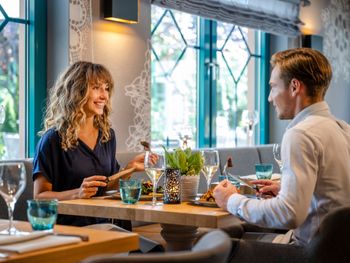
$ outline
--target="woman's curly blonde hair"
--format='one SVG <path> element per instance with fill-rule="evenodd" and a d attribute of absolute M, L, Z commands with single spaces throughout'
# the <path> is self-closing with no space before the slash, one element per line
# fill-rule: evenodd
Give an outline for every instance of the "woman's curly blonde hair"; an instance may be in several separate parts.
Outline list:
<path fill-rule="evenodd" d="M 86 115 L 83 108 L 88 100 L 88 91 L 90 86 L 95 85 L 99 85 L 103 83 L 107 85 L 109 89 L 109 98 L 113 90 L 113 81 L 110 73 L 103 65 L 80 61 L 71 65 L 60 77 L 53 88 L 49 91 L 50 93 L 47 109 L 45 115 L 44 128 L 39 134 L 41 135 L 51 128 L 57 130 L 61 138 L 61 148 L 66 151 L 77 146 L 78 142 L 78 136 L 80 127 L 86 120 Z M 111 125 L 109 119 L 109 115 L 111 111 L 110 98 L 107 102 L 102 115 L 96 115 L 94 118 L 94 126 L 102 132 L 101 140 L 106 143 L 110 138 L 110 129 Z"/>

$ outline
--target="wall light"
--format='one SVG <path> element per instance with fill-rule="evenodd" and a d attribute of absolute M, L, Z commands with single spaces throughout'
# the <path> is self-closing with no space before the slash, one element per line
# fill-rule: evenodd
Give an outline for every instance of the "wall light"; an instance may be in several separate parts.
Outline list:
<path fill-rule="evenodd" d="M 321 52 L 323 51 L 323 39 L 321 36 L 317 35 L 302 35 L 302 47 L 307 47 L 315 49 Z"/>
<path fill-rule="evenodd" d="M 122 22 L 124 23 L 133 24 L 138 23 L 139 11 L 139 0 L 104 0 L 103 5 L 103 15 L 104 19 L 112 21 Z"/>

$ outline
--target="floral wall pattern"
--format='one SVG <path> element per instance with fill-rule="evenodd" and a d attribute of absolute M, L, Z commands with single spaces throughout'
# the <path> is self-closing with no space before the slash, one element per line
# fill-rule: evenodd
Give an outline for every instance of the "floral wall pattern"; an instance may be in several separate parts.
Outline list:
<path fill-rule="evenodd" d="M 340 80 L 347 78 L 350 71 L 350 0 L 331 0 L 328 7 L 324 8 L 321 13 L 321 17 L 324 28 L 324 41 L 323 39 L 324 52 L 331 62 L 333 70 L 334 75 L 334 79 L 337 83 Z"/>
<path fill-rule="evenodd" d="M 132 151 L 139 152 L 143 150 L 143 148 L 140 144 L 140 140 L 151 141 L 150 135 L 151 125 L 150 127 L 151 119 L 150 121 L 151 105 L 151 96 L 150 92 L 151 88 L 150 69 L 150 63 L 151 57 L 150 44 L 148 44 L 147 50 L 145 54 L 145 60 L 144 67 L 140 75 L 134 79 L 130 85 L 125 86 L 125 94 L 131 98 L 131 104 L 134 110 L 133 124 L 129 128 L 129 136 L 125 142 L 127 147 L 128 151 Z"/>
<path fill-rule="evenodd" d="M 91 4 L 91 0 L 70 0 L 70 15 L 69 24 L 70 28 L 69 37 L 69 63 L 71 64 L 80 60 L 93 61 L 92 35 L 92 23 Z"/>

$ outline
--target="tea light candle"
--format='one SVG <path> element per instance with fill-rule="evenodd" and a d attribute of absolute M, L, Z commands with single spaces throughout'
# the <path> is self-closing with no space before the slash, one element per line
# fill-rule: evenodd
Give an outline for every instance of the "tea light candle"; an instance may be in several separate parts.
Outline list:
<path fill-rule="evenodd" d="M 164 203 L 167 204 L 177 204 L 181 203 L 180 179 L 181 173 L 180 175 L 180 170 L 178 169 L 167 168 L 165 171 L 165 180 L 164 187 L 165 185 L 164 196 Z"/>

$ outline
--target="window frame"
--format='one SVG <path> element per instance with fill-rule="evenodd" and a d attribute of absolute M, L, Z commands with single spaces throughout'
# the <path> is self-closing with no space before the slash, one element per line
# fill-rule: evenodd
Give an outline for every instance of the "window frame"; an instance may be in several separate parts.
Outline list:
<path fill-rule="evenodd" d="M 36 145 L 39 140 L 38 133 L 41 130 L 43 118 L 43 110 L 45 106 L 47 90 L 46 91 L 47 77 L 47 69 L 46 65 L 47 53 L 47 49 L 46 44 L 47 36 L 46 32 L 47 28 L 47 5 L 46 0 L 26 0 L 26 16 L 28 20 L 28 27 L 26 31 L 26 46 L 25 93 L 25 107 L 26 111 L 25 116 L 25 157 L 33 157 L 35 152 Z"/>
<path fill-rule="evenodd" d="M 215 21 L 199 17 L 198 28 L 199 28 L 198 43 L 199 49 L 197 59 L 198 72 L 205 72 L 205 74 L 197 74 L 197 117 L 196 124 L 197 136 L 196 140 L 197 148 L 212 147 L 216 147 L 216 122 L 217 110 L 216 106 L 217 100 L 217 81 L 214 77 L 217 69 L 217 49 L 216 45 L 217 39 L 217 22 Z M 269 89 L 269 46 L 270 34 L 259 31 L 255 33 L 255 38 L 259 43 L 255 42 L 255 52 L 250 54 L 251 58 L 259 59 L 255 64 L 254 68 L 255 74 L 253 85 L 254 85 L 254 98 L 250 105 L 255 109 L 259 111 L 259 122 L 256 126 L 255 139 L 255 144 L 266 144 L 269 140 L 269 105 L 268 101 Z M 151 36 L 159 25 L 166 12 L 172 12 L 172 9 L 166 9 L 157 22 L 155 27 L 152 29 Z"/>

